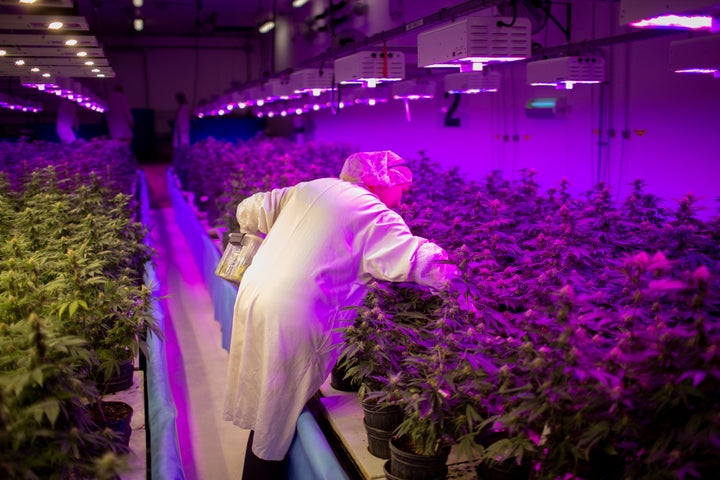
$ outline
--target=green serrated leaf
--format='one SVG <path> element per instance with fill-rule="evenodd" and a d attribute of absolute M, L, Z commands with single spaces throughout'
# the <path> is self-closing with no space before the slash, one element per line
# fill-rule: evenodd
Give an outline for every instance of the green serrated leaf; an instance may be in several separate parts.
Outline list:
<path fill-rule="evenodd" d="M 43 386 L 44 376 L 43 372 L 41 368 L 36 368 L 31 373 L 31 377 L 38 385 Z"/>

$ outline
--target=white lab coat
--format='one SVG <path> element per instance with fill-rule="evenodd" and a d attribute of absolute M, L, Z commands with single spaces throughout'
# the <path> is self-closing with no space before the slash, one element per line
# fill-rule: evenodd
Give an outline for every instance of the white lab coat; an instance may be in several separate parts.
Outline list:
<path fill-rule="evenodd" d="M 190 110 L 188 104 L 181 104 L 176 112 L 174 124 L 173 141 L 173 148 L 176 149 L 188 147 L 190 143 Z"/>
<path fill-rule="evenodd" d="M 58 105 L 58 108 L 56 122 L 56 132 L 59 138 L 62 143 L 73 143 L 76 139 L 75 129 L 78 127 L 77 103 L 70 101 L 61 100 Z"/>
<path fill-rule="evenodd" d="M 324 382 L 337 358 L 341 335 L 333 330 L 354 318 L 353 310 L 341 310 L 346 306 L 361 305 L 366 292 L 366 283 L 374 278 L 392 281 L 413 281 L 440 289 L 455 267 L 434 262 L 446 258 L 445 252 L 432 242 L 412 235 L 405 222 L 364 187 L 337 179 L 325 178 L 254 195 L 238 205 L 237 216 L 241 231 L 248 233 L 268 233 L 240 284 L 236 301 L 229 359 L 224 418 L 242 428 L 255 430 L 253 453 L 266 460 L 281 460 L 289 448 L 300 412 L 305 404 Z"/>
<path fill-rule="evenodd" d="M 133 137 L 133 120 L 131 110 L 127 98 L 124 93 L 114 91 L 108 95 L 107 105 L 107 109 L 105 113 L 105 118 L 108 126 L 109 134 L 112 139 L 116 139 L 130 141 Z"/>

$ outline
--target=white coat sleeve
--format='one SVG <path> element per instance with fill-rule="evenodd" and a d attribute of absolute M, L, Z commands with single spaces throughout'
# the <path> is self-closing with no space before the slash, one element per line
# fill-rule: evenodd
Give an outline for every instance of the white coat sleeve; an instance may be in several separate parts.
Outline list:
<path fill-rule="evenodd" d="M 447 254 L 442 248 L 426 239 L 412 235 L 409 228 L 398 214 L 389 211 L 380 215 L 369 229 L 364 239 L 363 270 L 375 278 L 390 281 L 412 281 L 439 290 L 445 289 L 453 278 L 457 277 L 459 273 L 457 267 L 449 263 Z"/>
<path fill-rule="evenodd" d="M 256 193 L 240 202 L 236 210 L 236 218 L 240 228 L 240 232 L 255 234 L 259 232 L 267 234 L 281 210 L 283 203 L 292 187 L 277 189 L 267 192 Z"/>

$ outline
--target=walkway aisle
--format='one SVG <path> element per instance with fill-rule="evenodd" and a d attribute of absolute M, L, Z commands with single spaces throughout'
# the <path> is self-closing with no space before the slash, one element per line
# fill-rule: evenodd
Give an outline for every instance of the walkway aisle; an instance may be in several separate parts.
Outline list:
<path fill-rule="evenodd" d="M 161 288 L 163 314 L 166 321 L 166 348 L 171 387 L 178 412 L 177 426 L 179 442 L 186 480 L 231 480 L 241 478 L 243 461 L 248 433 L 221 419 L 228 354 L 221 346 L 220 325 L 214 319 L 212 302 L 182 234 L 174 221 L 174 212 L 167 204 L 160 189 L 165 189 L 165 165 L 149 165 L 144 168 L 149 185 L 152 209 L 152 237 L 156 251 L 157 273 Z"/>

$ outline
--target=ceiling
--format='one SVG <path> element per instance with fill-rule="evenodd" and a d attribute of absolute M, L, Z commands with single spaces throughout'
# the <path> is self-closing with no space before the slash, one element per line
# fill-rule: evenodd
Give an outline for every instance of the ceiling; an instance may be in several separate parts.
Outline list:
<path fill-rule="evenodd" d="M 17 77 L 47 74 L 60 77 L 113 77 L 114 73 L 106 61 L 104 47 L 112 40 L 154 36 L 169 37 L 243 35 L 255 35 L 258 20 L 263 12 L 272 12 L 274 0 L 144 0 L 141 7 L 134 7 L 135 0 L 36 0 L 32 5 L 19 5 L 20 0 L 0 0 L 0 76 Z M 48 30 L 48 23 L 59 18 L 65 25 L 59 30 Z M 143 18 L 144 28 L 140 33 L 133 28 L 134 18 Z M 77 45 L 67 47 L 66 40 L 76 39 Z M 93 60 L 92 70 L 85 64 Z M 83 57 L 77 57 L 80 51 L 84 52 Z"/>
<path fill-rule="evenodd" d="M 79 14 L 86 18 L 92 31 L 101 36 L 114 36 L 137 35 L 133 28 L 133 19 L 137 16 L 144 19 L 144 29 L 141 35 L 168 36 L 221 35 L 223 34 L 255 33 L 256 19 L 264 12 L 272 12 L 273 0 L 144 0 L 142 8 L 134 8 L 132 0 L 76 0 Z"/>

